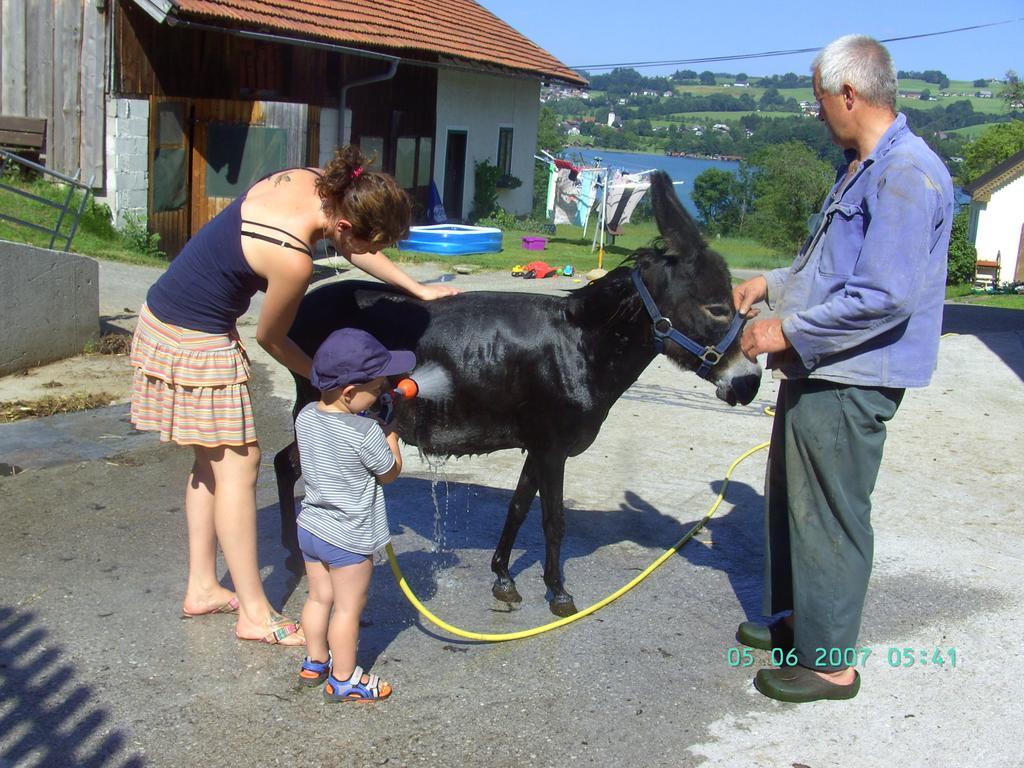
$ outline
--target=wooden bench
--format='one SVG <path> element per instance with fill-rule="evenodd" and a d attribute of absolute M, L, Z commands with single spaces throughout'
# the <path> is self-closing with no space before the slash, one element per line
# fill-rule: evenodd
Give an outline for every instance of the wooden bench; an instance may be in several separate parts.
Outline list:
<path fill-rule="evenodd" d="M 4 148 L 38 162 L 45 156 L 46 142 L 46 119 L 5 116 L 0 115 L 0 148 Z"/>
<path fill-rule="evenodd" d="M 974 287 L 981 289 L 985 289 L 998 287 L 997 282 L 999 276 L 1000 262 L 1000 257 L 998 254 L 996 260 L 978 260 L 976 264 L 976 269 L 974 281 Z"/>

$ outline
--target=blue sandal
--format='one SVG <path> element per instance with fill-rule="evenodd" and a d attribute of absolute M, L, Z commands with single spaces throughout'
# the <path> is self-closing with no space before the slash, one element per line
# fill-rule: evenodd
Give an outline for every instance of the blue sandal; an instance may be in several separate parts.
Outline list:
<path fill-rule="evenodd" d="M 312 687 L 320 685 L 329 677 L 330 671 L 330 656 L 328 656 L 328 660 L 324 662 L 313 661 L 308 655 L 302 665 L 299 675 L 299 681 L 300 685 Z"/>
<path fill-rule="evenodd" d="M 371 674 L 367 675 L 368 680 L 365 684 L 360 681 L 364 673 L 362 667 L 356 666 L 349 680 L 341 681 L 334 677 L 333 672 L 328 678 L 323 693 L 325 701 L 329 703 L 352 701 L 359 701 L 366 702 L 386 699 L 392 693 L 392 688 L 387 682 L 381 681 L 377 675 Z"/>

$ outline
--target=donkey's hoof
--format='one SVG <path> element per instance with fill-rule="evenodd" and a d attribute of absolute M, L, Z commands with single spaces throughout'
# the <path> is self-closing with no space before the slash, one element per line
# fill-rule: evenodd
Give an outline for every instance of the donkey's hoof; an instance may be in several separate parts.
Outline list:
<path fill-rule="evenodd" d="M 559 595 L 549 602 L 550 611 L 555 615 L 561 617 L 566 617 L 574 615 L 577 611 L 573 599 L 570 595 Z"/>
<path fill-rule="evenodd" d="M 492 594 L 498 600 L 507 603 L 520 603 L 522 599 L 516 588 L 513 580 L 498 577 L 495 581 L 492 587 Z"/>

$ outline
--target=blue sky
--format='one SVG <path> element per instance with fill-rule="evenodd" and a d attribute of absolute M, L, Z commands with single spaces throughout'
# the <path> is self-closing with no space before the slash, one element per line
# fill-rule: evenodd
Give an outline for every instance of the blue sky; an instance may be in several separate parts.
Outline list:
<path fill-rule="evenodd" d="M 843 4 L 789 0 L 780 4 L 746 1 L 685 3 L 678 0 L 587 0 L 578 4 L 552 0 L 477 0 L 482 5 L 568 65 L 675 60 L 819 47 L 847 33 L 864 33 L 880 39 L 905 36 L 1012 20 L 1011 24 L 887 44 L 899 70 L 940 70 L 952 79 L 1001 78 L 1009 68 L 1024 76 L 1024 3 L 1020 0 L 936 0 L 928 5 L 900 0 L 859 0 Z M 814 53 L 769 58 L 637 69 L 647 75 L 669 74 L 677 69 L 711 70 L 756 75 L 808 72 Z"/>

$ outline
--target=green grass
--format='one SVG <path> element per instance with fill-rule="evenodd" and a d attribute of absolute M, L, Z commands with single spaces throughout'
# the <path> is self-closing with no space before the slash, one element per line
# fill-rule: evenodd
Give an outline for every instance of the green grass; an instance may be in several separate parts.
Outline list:
<path fill-rule="evenodd" d="M 90 198 L 71 244 L 70 252 L 115 261 L 137 264 L 166 266 L 167 259 L 147 252 L 141 241 L 145 240 L 145 231 L 138 225 L 127 229 L 128 234 L 117 232 L 111 223 L 109 209 L 104 205 L 97 204 Z M 0 189 L 0 208 L 5 214 L 46 227 L 55 227 L 59 216 L 59 210 L 4 189 Z M 66 194 L 66 186 L 40 180 L 27 180 L 15 175 L 3 176 L 4 183 L 55 202 L 62 202 Z M 0 239 L 29 244 L 44 248 L 49 247 L 51 235 L 8 221 L 0 221 Z M 66 216 L 60 230 L 62 235 L 69 234 L 71 223 Z M 76 211 L 82 197 L 77 192 L 71 206 Z M 59 238 L 53 247 L 60 249 L 64 247 L 64 240 Z"/>
<path fill-rule="evenodd" d="M 946 131 L 946 133 L 958 135 L 971 138 L 977 138 L 978 136 L 994 126 L 1004 124 L 1002 123 L 983 123 L 985 124 L 974 125 L 962 128 Z"/>
<path fill-rule="evenodd" d="M 737 123 L 742 116 L 755 115 L 762 118 L 773 119 L 800 117 L 802 113 L 796 112 L 752 111 L 706 111 L 702 112 L 676 113 L 667 117 L 677 124 L 692 124 L 697 121 L 708 122 Z"/>
<path fill-rule="evenodd" d="M 974 293 L 971 285 L 965 284 L 946 286 L 946 299 L 961 303 L 991 307 L 1024 310 L 1024 295 Z"/>
<path fill-rule="evenodd" d="M 577 226 L 559 225 L 554 236 L 547 235 L 547 248 L 541 252 L 522 249 L 522 236 L 539 237 L 539 233 L 510 230 L 503 233 L 503 249 L 501 253 L 474 254 L 448 258 L 429 253 L 420 253 L 387 249 L 386 253 L 397 263 L 445 263 L 469 265 L 488 270 L 511 271 L 512 267 L 534 261 L 542 261 L 553 267 L 571 265 L 576 272 L 584 273 L 598 266 L 598 250 L 591 251 L 594 227 L 591 222 L 584 238 L 582 228 Z M 793 254 L 785 255 L 779 254 L 752 240 L 741 238 L 715 238 L 709 244 L 724 257 L 731 269 L 765 269 L 789 265 Z M 635 250 L 649 245 L 659 235 L 654 221 L 625 224 L 623 235 L 616 237 L 614 243 L 606 243 L 601 267 L 611 270 Z"/>

